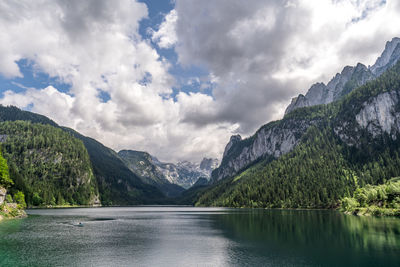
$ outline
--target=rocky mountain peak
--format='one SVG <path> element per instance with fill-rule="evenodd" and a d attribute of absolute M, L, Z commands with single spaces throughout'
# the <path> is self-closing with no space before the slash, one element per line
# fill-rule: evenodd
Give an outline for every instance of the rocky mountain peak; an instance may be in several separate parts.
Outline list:
<path fill-rule="evenodd" d="M 390 41 L 387 42 L 384 50 L 373 66 L 367 67 L 363 64 L 359 63 L 355 66 L 345 66 L 341 72 L 336 74 L 326 85 L 322 83 L 317 83 L 311 86 L 305 95 L 300 95 L 294 98 L 286 109 L 285 114 L 286 114 L 298 108 L 330 103 L 339 99 L 343 96 L 349 93 L 354 89 L 379 76 L 389 68 L 393 66 L 400 58 L 400 38 L 395 37 Z"/>
<path fill-rule="evenodd" d="M 367 70 L 368 69 L 365 65 L 361 63 L 357 63 L 357 64 L 354 71 Z"/>
<path fill-rule="evenodd" d="M 305 96 L 305 99 L 302 99 L 303 103 L 298 103 L 303 106 L 302 107 L 311 105 L 315 105 L 321 101 L 322 101 L 324 93 L 324 92 L 326 89 L 326 85 L 323 83 L 316 83 L 312 85 Z"/>
<path fill-rule="evenodd" d="M 277 158 L 292 150 L 297 144 L 301 138 L 302 134 L 306 132 L 308 128 L 319 123 L 318 115 L 312 119 L 302 120 L 298 119 L 298 115 L 303 113 L 299 113 L 292 116 L 286 116 L 278 123 L 274 122 L 267 124 L 262 127 L 250 138 L 242 140 L 240 136 L 232 136 L 228 144 L 226 145 L 221 164 L 217 169 L 213 171 L 212 180 L 214 182 L 236 174 L 254 162 L 262 158 Z M 400 57 L 400 38 L 394 38 L 392 41 L 387 43 L 385 50 L 374 66 L 367 68 L 364 64 L 358 63 L 354 66 L 347 66 L 343 68 L 341 72 L 336 74 L 326 85 L 323 83 L 316 83 L 311 86 L 305 95 L 300 94 L 298 97 L 292 98 L 291 104 L 287 107 L 285 115 L 293 110 L 298 108 L 330 103 L 335 101 L 371 80 L 376 78 L 386 70 L 396 64 Z M 393 125 L 399 125 L 400 119 L 391 117 L 393 103 L 388 100 L 392 99 L 396 99 L 395 96 L 385 96 L 385 98 L 379 99 L 370 107 L 365 108 L 366 112 L 360 114 L 357 118 L 360 125 L 370 125 L 371 131 L 375 129 L 376 125 L 384 125 L 375 132 L 383 128 L 387 133 L 392 134 L 391 130 Z"/>
<path fill-rule="evenodd" d="M 392 56 L 397 47 L 400 43 L 400 38 L 396 37 L 389 41 L 387 42 L 384 50 L 380 57 L 379 56 L 374 65 L 370 67 L 371 72 L 375 74 L 375 75 L 379 75 L 384 72 L 387 68 L 384 67 L 396 59 L 397 62 L 396 58 L 393 58 Z"/>
<path fill-rule="evenodd" d="M 224 152 L 223 157 L 225 157 L 229 151 L 232 146 L 237 143 L 241 141 L 242 139 L 242 137 L 238 134 L 236 135 L 232 135 L 230 138 L 230 140 L 226 146 Z"/>

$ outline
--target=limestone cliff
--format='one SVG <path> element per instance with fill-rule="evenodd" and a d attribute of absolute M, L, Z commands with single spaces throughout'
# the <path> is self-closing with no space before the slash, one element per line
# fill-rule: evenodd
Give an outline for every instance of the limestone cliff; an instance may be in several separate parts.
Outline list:
<path fill-rule="evenodd" d="M 270 123 L 262 127 L 252 136 L 244 140 L 238 135 L 232 136 L 229 142 L 226 146 L 221 164 L 212 174 L 212 181 L 215 182 L 234 175 L 245 169 L 259 160 L 267 158 L 277 158 L 291 151 L 298 143 L 300 139 L 310 126 L 316 125 L 327 118 L 308 116 L 307 112 L 314 114 L 312 109 L 325 108 L 317 105 L 335 102 L 359 87 L 381 75 L 386 70 L 394 65 L 400 57 L 400 38 L 395 38 L 386 44 L 385 50 L 373 66 L 368 68 L 360 63 L 353 67 L 347 66 L 326 85 L 322 83 L 316 83 L 309 89 L 306 95 L 300 95 L 293 99 L 286 111 L 286 115 L 282 120 Z M 393 139 L 399 133 L 400 125 L 400 106 L 398 89 L 374 95 L 366 95 L 365 102 L 354 103 L 343 109 L 350 112 L 345 116 L 333 121 L 335 124 L 334 131 L 346 144 L 356 144 L 364 130 L 374 137 L 382 133 L 388 133 Z M 309 109 L 296 110 L 301 107 L 313 107 Z M 351 99 L 358 99 L 356 96 Z"/>
<path fill-rule="evenodd" d="M 247 167 L 260 158 L 277 158 L 291 151 L 297 144 L 302 136 L 311 125 L 315 125 L 319 120 L 319 118 L 310 119 L 286 118 L 283 120 L 267 124 L 257 131 L 252 137 L 242 140 L 237 136 L 230 140 L 225 149 L 224 156 L 220 166 L 212 172 L 212 181 L 215 182 L 227 177 L 233 176 L 243 169 Z"/>
<path fill-rule="evenodd" d="M 317 83 L 311 86 L 305 95 L 300 94 L 298 97 L 294 97 L 284 113 L 287 114 L 296 109 L 304 107 L 330 103 L 339 99 L 344 95 L 348 94 L 354 89 L 379 76 L 389 68 L 393 66 L 400 58 L 400 38 L 393 38 L 392 40 L 387 42 L 384 50 L 381 55 L 376 61 L 374 65 L 367 68 L 364 64 L 358 63 L 355 67 L 347 66 L 343 69 L 341 73 L 337 73 L 329 82 L 326 86 L 324 83 Z"/>
<path fill-rule="evenodd" d="M 349 145 L 358 145 L 361 137 L 363 133 L 366 133 L 374 138 L 381 136 L 383 134 L 390 135 L 391 139 L 396 140 L 400 131 L 400 91 L 398 90 L 381 93 L 365 102 L 360 106 L 362 107 L 354 111 L 354 116 L 350 117 L 343 123 L 337 123 L 334 129 L 335 133 L 339 136 L 342 141 Z"/>

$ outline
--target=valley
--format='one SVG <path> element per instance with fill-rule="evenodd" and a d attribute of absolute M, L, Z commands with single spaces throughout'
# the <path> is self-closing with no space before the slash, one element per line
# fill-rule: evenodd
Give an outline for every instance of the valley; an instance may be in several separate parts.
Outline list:
<path fill-rule="evenodd" d="M 162 162 L 145 151 L 123 150 L 116 152 L 93 139 L 82 135 L 72 129 L 61 127 L 51 120 L 41 115 L 21 110 L 15 107 L 0 107 L 0 130 L 3 154 L 10 170 L 9 178 L 3 178 L 2 186 L 8 188 L 10 196 L 22 191 L 27 206 L 53 207 L 67 205 L 100 205 L 183 204 L 206 206 L 265 208 L 340 208 L 343 199 L 350 199 L 358 188 L 382 184 L 400 174 L 399 144 L 400 136 L 400 75 L 399 59 L 400 39 L 394 38 L 386 46 L 383 52 L 374 65 L 368 68 L 359 64 L 355 67 L 346 67 L 326 85 L 314 84 L 306 95 L 307 101 L 299 103 L 301 96 L 293 100 L 282 120 L 271 122 L 261 127 L 254 135 L 244 139 L 239 135 L 233 135 L 226 146 L 220 165 L 217 159 L 205 158 L 198 165 L 187 161 L 175 163 Z M 394 191 L 394 202 L 400 192 Z M 11 179 L 8 185 L 5 179 Z"/>

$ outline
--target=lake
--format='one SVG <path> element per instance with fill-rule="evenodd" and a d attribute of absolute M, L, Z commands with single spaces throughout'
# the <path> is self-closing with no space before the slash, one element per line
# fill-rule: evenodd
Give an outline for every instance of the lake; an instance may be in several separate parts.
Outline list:
<path fill-rule="evenodd" d="M 28 210 L 29 218 L 0 222 L 0 266 L 400 266 L 400 218 L 386 218 L 358 217 L 325 210 L 264 210 L 180 207 L 160 207 L 145 206 L 139 207 L 55 209 L 42 209 Z"/>

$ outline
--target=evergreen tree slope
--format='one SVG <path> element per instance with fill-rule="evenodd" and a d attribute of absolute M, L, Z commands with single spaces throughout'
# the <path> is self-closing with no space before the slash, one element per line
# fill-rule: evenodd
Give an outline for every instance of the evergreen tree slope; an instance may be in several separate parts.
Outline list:
<path fill-rule="evenodd" d="M 151 203 L 152 204 L 160 203 L 161 199 L 163 199 L 163 195 L 158 189 L 153 186 L 145 184 L 133 173 L 125 165 L 120 157 L 112 150 L 104 146 L 95 140 L 84 136 L 76 132 L 71 129 L 60 127 L 53 121 L 44 116 L 32 112 L 24 111 L 12 106 L 6 107 L 0 105 L 0 121 L 9 122 L 18 120 L 31 122 L 40 125 L 52 126 L 45 128 L 52 131 L 56 128 L 60 129 L 68 134 L 73 139 L 78 138 L 82 141 L 86 150 L 89 155 L 90 165 L 95 178 L 101 201 L 102 205 L 130 205 Z M 18 171 L 14 171 L 11 167 L 11 176 L 18 175 Z M 0 142 L 4 139 L 0 134 Z M 21 183 L 20 187 L 24 187 L 24 183 Z M 21 181 L 25 177 L 20 177 Z M 61 191 L 66 188 L 60 188 Z M 27 199 L 28 197 L 33 194 L 28 194 Z"/>
<path fill-rule="evenodd" d="M 88 154 L 82 142 L 58 128 L 52 126 L 24 121 L 9 121 L 0 123 L 0 133 L 3 144 L 2 147 L 4 156 L 8 163 L 10 171 L 10 176 L 13 181 L 10 192 L 13 194 L 21 190 L 25 195 L 26 201 L 29 206 L 48 205 L 62 205 L 69 204 L 90 205 L 98 203 L 98 194 L 97 185 L 92 170 Z"/>
<path fill-rule="evenodd" d="M 7 106 L 7 107 L 0 105 L 0 121 L 15 121 L 19 120 L 24 121 L 29 121 L 33 123 L 36 123 L 47 124 L 55 127 L 59 127 L 56 123 L 45 116 L 27 111 L 24 111 L 14 106 Z"/>
<path fill-rule="evenodd" d="M 79 139 L 82 140 L 89 154 L 95 175 L 98 183 L 101 200 L 103 204 L 110 205 L 125 205 L 148 204 L 153 204 L 162 203 L 164 196 L 157 188 L 151 185 L 143 183 L 139 177 L 130 170 L 116 152 L 93 139 L 82 135 L 71 129 L 67 128 L 63 128 L 64 130 L 69 132 Z"/>
<path fill-rule="evenodd" d="M 297 109 L 285 116 L 284 120 L 305 120 L 319 117 L 318 121 L 307 129 L 296 147 L 290 152 L 275 160 L 265 159 L 246 169 L 235 176 L 221 180 L 202 194 L 198 200 L 197 205 L 227 206 L 240 207 L 290 207 L 323 208 L 338 206 L 340 198 L 351 196 L 354 190 L 367 184 L 380 184 L 393 177 L 400 176 L 400 62 L 377 79 L 366 84 L 353 91 L 339 101 L 330 104 Z"/>

